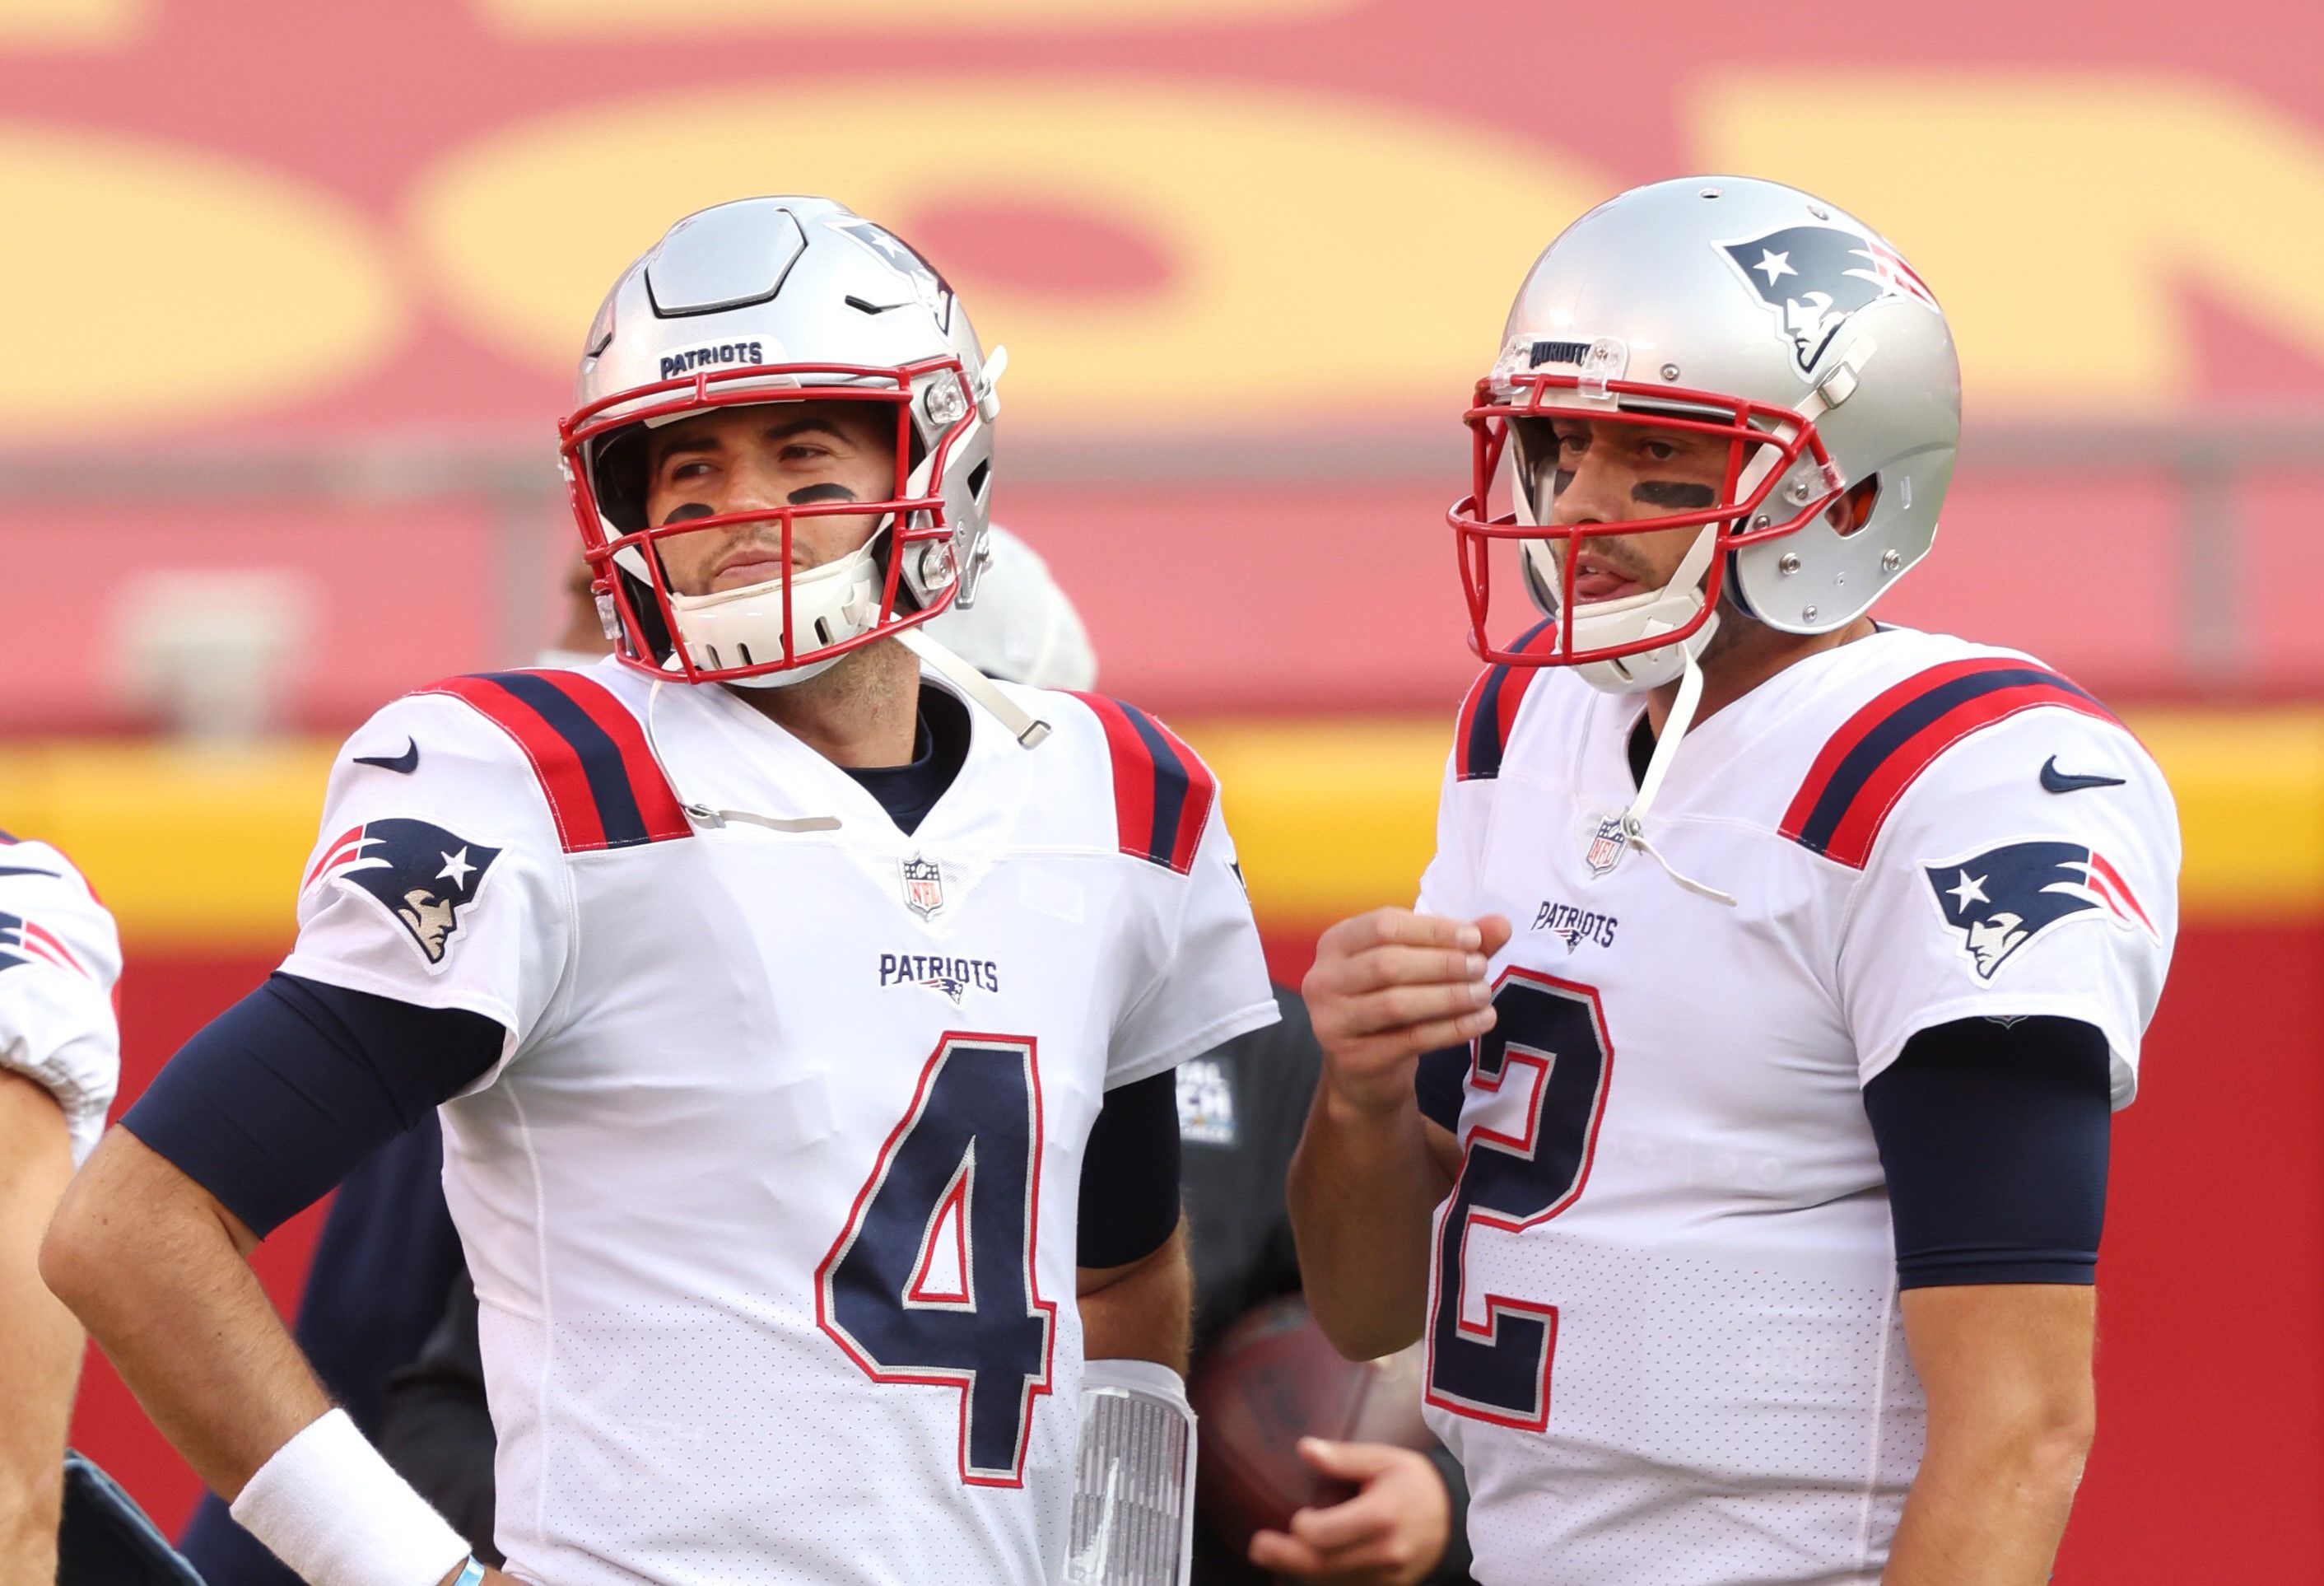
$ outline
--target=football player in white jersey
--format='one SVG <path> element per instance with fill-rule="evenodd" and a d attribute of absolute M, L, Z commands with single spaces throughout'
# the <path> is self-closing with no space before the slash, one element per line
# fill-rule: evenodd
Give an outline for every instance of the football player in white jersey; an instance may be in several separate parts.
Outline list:
<path fill-rule="evenodd" d="M 38 1280 L 35 1259 L 41 1237 L 72 1171 L 96 1145 L 118 1081 L 118 1036 L 111 994 L 122 964 L 115 923 L 81 876 L 56 848 L 0 832 L 0 1580 L 54 1581 L 67 1429 L 83 1350 L 82 1330 Z"/>
<path fill-rule="evenodd" d="M 2092 1433 L 2093 1286 L 2112 1109 L 2128 1102 L 2173 938 L 2179 843 L 2170 792 L 2141 745 L 2091 696 L 2022 653 L 1875 624 L 1868 609 L 1931 545 L 1958 438 L 1958 365 L 1936 298 L 1880 236 L 1828 203 L 1768 182 L 1719 176 L 1636 189 L 1574 222 L 1533 266 L 1473 407 L 1473 492 L 1452 511 L 1482 676 L 1462 706 L 1417 911 L 1382 909 L 1332 929 L 1305 988 L 1328 1059 L 1292 1182 L 1310 1302 L 1344 1351 L 1377 1356 L 1426 1332 L 1431 1420 L 1467 1468 L 1478 1577 L 1579 1586 L 2045 1581 Z M 1493 601 L 1498 588 L 1522 583 L 1541 620 L 1515 638 Z"/>
<path fill-rule="evenodd" d="M 81 1175 L 52 1229 L 43 1265 L 167 1432 L 248 1528 L 318 1586 L 406 1586 L 493 1578 L 327 1403 L 250 1278 L 240 1253 L 424 1108 L 442 1105 L 447 1195 L 475 1280 L 497 1447 L 497 1539 L 512 1577 L 572 1586 L 764 1582 L 1048 1582 L 1065 1566 L 1084 1355 L 1183 1366 L 1187 1298 L 1178 1210 L 1174 1064 L 1277 1015 L 1210 773 L 1149 716 L 1120 701 L 993 683 L 912 630 L 973 591 L 987 521 L 996 376 L 946 283 L 892 235 L 824 199 L 729 203 L 684 219 L 616 283 L 589 334 L 563 453 L 616 654 L 591 668 L 453 678 L 391 705 L 356 733 L 336 769 L 300 902 L 300 941 L 280 973 L 181 1052 Z"/>

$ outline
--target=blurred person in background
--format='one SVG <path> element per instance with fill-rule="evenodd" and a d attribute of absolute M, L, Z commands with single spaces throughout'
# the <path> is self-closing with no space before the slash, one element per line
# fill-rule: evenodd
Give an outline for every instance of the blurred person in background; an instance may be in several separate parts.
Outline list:
<path fill-rule="evenodd" d="M 896 237 L 825 199 L 763 198 L 688 216 L 621 277 L 585 342 L 582 406 L 564 427 L 577 521 L 622 634 L 617 658 L 595 668 L 455 679 L 389 707 L 357 733 L 336 774 L 285 969 L 183 1048 L 75 1181 L 43 1245 L 42 1270 L 234 1516 L 317 1586 L 500 1580 L 383 1460 L 317 1382 L 247 1270 L 249 1247 L 430 1108 L 444 1106 L 447 1188 L 478 1290 L 499 1444 L 500 1541 L 520 1574 L 562 1583 L 728 1580 L 769 1568 L 818 1580 L 1048 1581 L 1064 1564 L 1084 1380 L 1103 1367 L 1156 1397 L 1177 1395 L 1188 1309 L 1171 1071 L 1181 1058 L 1277 1016 L 1209 772 L 1151 719 L 1121 702 L 996 684 L 916 630 L 982 571 L 998 376 L 943 278 Z"/>
<path fill-rule="evenodd" d="M 2093 1433 L 2094 1287 L 2114 1109 L 2129 1102 L 2175 933 L 2179 836 L 2170 790 L 2140 743 L 2089 694 L 2023 654 L 1875 623 L 1868 608 L 1932 546 L 1959 436 L 1960 371 L 1936 298 L 1884 238 L 1832 206 L 1777 183 L 1717 176 L 1634 189 L 1577 219 L 1533 265 L 1471 410 L 1473 488 L 1451 514 L 1482 676 L 1462 708 L 1417 910 L 1379 909 L 1327 932 L 1305 990 L 1326 1055 L 1291 1191 L 1314 1312 L 1351 1358 L 1429 1340 L 1429 1415 L 1473 1483 L 1470 1535 L 1482 1581 L 2032 1586 L 2049 1578 Z M 1488 629 L 1494 555 L 1512 552 L 1540 621 L 1505 649 Z M 1512 511 L 1489 515 L 1504 463 Z"/>

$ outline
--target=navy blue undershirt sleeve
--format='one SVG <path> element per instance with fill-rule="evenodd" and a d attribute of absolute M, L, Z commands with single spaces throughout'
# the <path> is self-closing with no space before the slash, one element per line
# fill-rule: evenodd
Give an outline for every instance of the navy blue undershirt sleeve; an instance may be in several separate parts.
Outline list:
<path fill-rule="evenodd" d="M 1111 1267 L 1135 1262 L 1162 1247 L 1177 1226 L 1181 1213 L 1181 1146 L 1175 1069 L 1108 1091 L 1087 1141 L 1080 1189 L 1077 1263 L 1084 1267 Z"/>
<path fill-rule="evenodd" d="M 205 1188 L 262 1238 L 328 1192 L 379 1147 L 484 1074 L 501 1055 L 505 1035 L 500 1024 L 468 1010 L 424 1008 L 279 972 L 189 1039 L 121 1120 L 123 1127 Z"/>
<path fill-rule="evenodd" d="M 1914 1035 L 1895 1062 L 1864 1088 L 1863 1097 L 1888 1185 L 1901 1288 L 1980 1284 L 2092 1284 L 2103 1226 L 2112 1116 L 2108 1050 L 2104 1034 L 2084 1021 L 2031 1016 L 2007 1024 L 1979 1017 L 1936 1026 Z"/>
<path fill-rule="evenodd" d="M 1464 1045 L 1431 1051 L 1421 1055 L 1415 1071 L 1416 1101 L 1424 1117 L 1457 1134 L 1471 1049 Z"/>

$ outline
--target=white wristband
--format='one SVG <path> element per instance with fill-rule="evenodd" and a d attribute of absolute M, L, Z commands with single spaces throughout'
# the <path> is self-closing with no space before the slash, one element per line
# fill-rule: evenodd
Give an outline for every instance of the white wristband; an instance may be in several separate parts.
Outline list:
<path fill-rule="evenodd" d="M 333 1409 L 292 1436 L 255 1472 L 230 1507 L 231 1516 L 312 1586 L 435 1586 L 469 1557 L 469 1544 L 373 1449 L 343 1410 Z"/>

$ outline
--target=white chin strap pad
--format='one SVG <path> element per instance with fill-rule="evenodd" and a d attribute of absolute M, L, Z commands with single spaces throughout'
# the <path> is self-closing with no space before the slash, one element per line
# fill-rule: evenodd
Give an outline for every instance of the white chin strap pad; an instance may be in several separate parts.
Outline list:
<path fill-rule="evenodd" d="M 1576 603 L 1572 627 L 1572 647 L 1581 651 L 1631 643 L 1677 630 L 1693 620 L 1704 606 L 1702 581 L 1718 544 L 1718 524 L 1702 524 L 1684 558 L 1662 588 L 1606 601 Z M 1678 677 L 1689 658 L 1698 656 L 1718 627 L 1715 611 L 1685 640 L 1614 659 L 1581 663 L 1573 669 L 1594 686 L 1609 692 L 1628 693 L 1656 688 Z M 1554 617 L 1563 575 L 1557 542 L 1528 539 L 1520 544 L 1531 592 L 1545 610 Z"/>
<path fill-rule="evenodd" d="M 736 681 L 741 687 L 779 687 L 807 680 L 837 662 L 837 655 L 817 663 L 809 659 L 817 652 L 869 631 L 878 620 L 881 589 L 881 571 L 871 544 L 843 558 L 789 576 L 789 602 L 798 664 L 786 670 Z M 763 663 L 782 657 L 784 639 L 784 579 L 779 578 L 700 596 L 670 595 L 679 640 L 696 667 L 721 669 Z"/>

